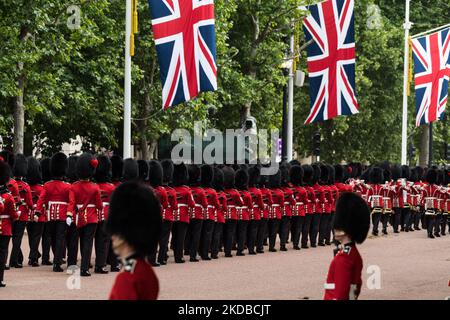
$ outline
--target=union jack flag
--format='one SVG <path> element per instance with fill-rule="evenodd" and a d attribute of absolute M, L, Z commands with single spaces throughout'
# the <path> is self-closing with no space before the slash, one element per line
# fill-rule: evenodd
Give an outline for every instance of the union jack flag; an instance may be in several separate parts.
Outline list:
<path fill-rule="evenodd" d="M 444 112 L 446 107 L 448 94 L 450 73 L 450 27 L 441 31 L 423 37 L 417 38 L 412 40 L 412 45 L 414 61 L 415 84 L 416 102 L 416 126 L 418 126 L 439 120 L 443 120 Z"/>
<path fill-rule="evenodd" d="M 167 108 L 192 99 L 202 92 L 217 90 L 217 68 L 216 64 L 214 0 L 149 0 L 152 18 L 152 26 L 160 67 L 160 71 L 163 88 L 163 107 Z"/>
<path fill-rule="evenodd" d="M 359 112 L 355 89 L 355 51 L 354 28 L 354 0 L 328 0 L 309 7 L 310 14 L 304 21 L 304 27 L 307 41 L 314 40 L 308 48 L 308 67 L 310 83 L 311 111 L 305 123 L 308 124 L 328 120 L 341 115 L 351 115 Z"/>

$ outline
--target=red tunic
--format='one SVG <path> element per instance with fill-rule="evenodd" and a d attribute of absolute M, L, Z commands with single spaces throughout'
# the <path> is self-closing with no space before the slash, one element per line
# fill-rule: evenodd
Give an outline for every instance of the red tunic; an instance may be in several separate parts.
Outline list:
<path fill-rule="evenodd" d="M 227 211 L 228 210 L 227 205 L 227 197 L 225 193 L 223 191 L 219 191 L 218 194 L 218 198 L 220 205 L 219 209 L 216 210 L 216 217 L 215 222 L 224 224 L 225 222 L 225 214 Z"/>
<path fill-rule="evenodd" d="M 383 195 L 383 186 L 379 184 L 373 184 L 375 185 L 370 185 L 370 187 L 368 190 L 367 194 L 368 204 L 371 209 L 382 209 L 384 208 Z"/>
<path fill-rule="evenodd" d="M 191 192 L 195 202 L 195 206 L 190 212 L 190 219 L 197 219 L 202 220 L 206 217 L 207 213 L 207 209 L 208 203 L 205 192 L 202 188 L 193 186 L 195 187 L 191 187 Z"/>
<path fill-rule="evenodd" d="M 422 197 L 422 205 L 425 209 L 426 211 L 429 210 L 433 211 L 434 210 L 438 209 L 438 202 L 437 200 L 439 196 L 439 191 L 437 186 L 433 184 L 432 185 L 426 184 L 423 190 Z"/>
<path fill-rule="evenodd" d="M 44 184 L 42 192 L 40 194 L 38 202 L 36 208 L 36 212 L 39 213 L 39 219 L 41 220 L 41 215 L 46 215 L 46 221 L 65 221 L 67 217 L 67 211 L 69 200 L 69 192 L 72 186 L 68 183 L 60 180 L 53 180 Z"/>
<path fill-rule="evenodd" d="M 20 198 L 19 189 L 17 182 L 13 179 L 10 179 L 8 183 L 7 184 L 8 189 L 13 197 L 14 201 L 15 201 L 16 205 L 20 202 Z"/>
<path fill-rule="evenodd" d="M 293 212 L 293 216 L 300 216 L 304 217 L 306 213 L 306 204 L 308 200 L 307 192 L 305 188 L 301 186 L 293 186 L 295 200 L 295 204 Z"/>
<path fill-rule="evenodd" d="M 294 191 L 289 187 L 282 187 L 281 190 L 283 191 L 284 195 L 283 215 L 284 216 L 291 217 L 296 203 L 294 196 Z"/>
<path fill-rule="evenodd" d="M 276 219 L 280 220 L 281 219 L 283 214 L 284 200 L 284 194 L 282 190 L 280 189 L 271 189 L 273 202 L 270 215 L 269 214 L 269 219 Z"/>
<path fill-rule="evenodd" d="M 81 228 L 89 224 L 93 224 L 98 223 L 98 217 L 97 210 L 103 210 L 103 204 L 101 199 L 100 190 L 97 184 L 89 181 L 76 181 L 72 186 L 69 192 L 69 201 L 68 212 L 76 213 L 75 217 L 75 221 L 77 228 Z"/>
<path fill-rule="evenodd" d="M 316 198 L 315 207 L 315 213 L 325 213 L 325 205 L 327 201 L 326 197 L 325 196 L 325 191 L 323 187 L 317 183 L 313 186 L 313 187 Z"/>
<path fill-rule="evenodd" d="M 227 209 L 226 219 L 229 220 L 238 220 L 238 212 L 236 208 L 244 206 L 243 201 L 239 193 L 236 189 L 228 189 L 224 191 L 227 196 Z"/>
<path fill-rule="evenodd" d="M 174 222 L 180 222 L 189 223 L 190 217 L 190 212 L 195 207 L 195 203 L 190 188 L 186 186 L 178 186 L 173 188 L 176 193 L 177 197 L 177 209 L 174 213 Z"/>
<path fill-rule="evenodd" d="M 253 202 L 251 194 L 246 190 L 242 190 L 239 192 L 243 202 L 242 206 L 238 207 L 238 216 L 239 220 L 248 221 L 250 220 L 250 211 L 253 207 Z"/>
<path fill-rule="evenodd" d="M 168 207 L 166 208 L 165 209 L 163 218 L 164 220 L 173 222 L 174 220 L 174 212 L 178 212 L 178 206 L 177 195 L 176 191 L 172 188 L 168 186 L 163 186 L 163 187 L 166 191 L 168 198 Z"/>
<path fill-rule="evenodd" d="M 12 225 L 14 221 L 18 219 L 18 215 L 15 209 L 15 201 L 13 196 L 9 193 L 4 193 L 0 195 L 0 236 L 12 236 Z"/>
<path fill-rule="evenodd" d="M 30 188 L 32 197 L 33 205 L 33 210 L 30 210 L 30 220 L 33 220 L 34 218 L 34 213 L 35 215 L 37 205 L 40 195 L 44 189 L 43 185 L 37 184 L 39 185 L 31 185 Z M 46 222 L 47 216 L 44 214 L 43 214 L 38 217 L 38 221 L 36 222 Z"/>
<path fill-rule="evenodd" d="M 30 187 L 27 183 L 22 180 L 16 180 L 18 186 L 20 198 L 20 203 L 21 203 L 18 209 L 18 214 L 20 211 L 19 217 L 19 221 L 29 222 L 29 216 L 30 212 L 33 208 L 33 203 L 31 191 Z"/>
<path fill-rule="evenodd" d="M 251 208 L 250 213 L 250 219 L 253 220 L 261 220 L 261 219 L 263 215 L 264 206 L 263 197 L 261 190 L 255 187 L 251 187 L 250 186 L 249 191 L 252 196 L 253 204 L 253 208 Z"/>
<path fill-rule="evenodd" d="M 336 204 L 338 199 L 340 195 L 340 193 L 339 189 L 335 183 L 334 185 L 330 185 L 329 187 L 331 190 L 332 197 L 331 212 L 335 212 L 336 210 Z"/>
<path fill-rule="evenodd" d="M 307 202 L 305 208 L 305 213 L 311 215 L 315 213 L 316 196 L 314 190 L 311 186 L 306 186 L 305 189 L 307 192 Z"/>
<path fill-rule="evenodd" d="M 219 203 L 218 195 L 215 189 L 205 187 L 203 189 L 207 199 L 207 214 L 205 218 L 207 220 L 217 221 L 216 220 L 217 210 L 220 210 L 221 206 L 220 201 Z"/>
<path fill-rule="evenodd" d="M 98 219 L 99 221 L 103 221 L 107 219 L 108 215 L 110 198 L 112 194 L 116 187 L 111 183 L 105 182 L 103 183 L 97 183 L 98 186 L 100 190 L 101 199 L 103 204 L 103 208 L 102 210 L 98 210 Z"/>
<path fill-rule="evenodd" d="M 330 265 L 325 286 L 325 291 L 324 300 L 355 300 L 358 298 L 362 284 L 361 272 L 362 274 L 363 262 L 355 244 L 347 244 L 335 256 Z"/>
<path fill-rule="evenodd" d="M 122 271 L 116 277 L 115 282 L 110 293 L 109 300 L 156 300 L 159 292 L 159 281 L 150 264 L 142 259 L 138 258 L 128 260 L 124 266 Z"/>
<path fill-rule="evenodd" d="M 261 188 L 260 191 L 261 191 L 264 204 L 264 208 L 262 214 L 262 218 L 265 219 L 269 219 L 269 214 L 270 216 L 272 206 L 273 204 L 273 200 L 271 190 L 266 188 Z"/>

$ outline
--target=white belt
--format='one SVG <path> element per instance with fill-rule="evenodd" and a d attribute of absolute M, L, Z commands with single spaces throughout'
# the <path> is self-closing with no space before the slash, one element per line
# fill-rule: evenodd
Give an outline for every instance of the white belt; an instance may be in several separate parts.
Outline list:
<path fill-rule="evenodd" d="M 180 203 L 182 204 L 178 204 L 178 207 L 188 207 L 188 205 L 186 204 Z"/>
<path fill-rule="evenodd" d="M 106 207 L 104 206 L 109 206 L 109 202 L 103 202 L 103 206 Z"/>
<path fill-rule="evenodd" d="M 280 205 L 278 204 L 272 204 L 273 207 L 280 207 Z"/>
<path fill-rule="evenodd" d="M 212 205 L 208 205 L 207 208 L 214 208 L 216 207 Z"/>
<path fill-rule="evenodd" d="M 8 215 L 0 215 L 0 219 L 6 219 L 11 217 Z"/>
<path fill-rule="evenodd" d="M 66 202 L 53 201 L 49 201 L 48 203 L 49 207 L 52 205 L 68 205 L 68 203 Z"/>
<path fill-rule="evenodd" d="M 96 205 L 92 204 L 89 204 L 85 207 L 88 208 L 96 208 Z M 83 207 L 85 205 L 77 205 L 78 210 L 79 209 Z"/>
<path fill-rule="evenodd" d="M 335 283 L 325 283 L 324 285 L 324 289 L 329 290 L 334 290 L 335 288 Z"/>

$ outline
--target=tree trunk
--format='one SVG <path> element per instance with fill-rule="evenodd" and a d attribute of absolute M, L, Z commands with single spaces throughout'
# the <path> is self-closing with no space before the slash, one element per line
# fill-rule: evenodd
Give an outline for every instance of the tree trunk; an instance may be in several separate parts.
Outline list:
<path fill-rule="evenodd" d="M 420 148 L 419 165 L 422 167 L 426 167 L 428 163 L 429 157 L 429 125 L 425 125 L 420 129 L 422 130 L 421 135 L 420 144 Z"/>
<path fill-rule="evenodd" d="M 155 155 L 155 154 L 157 150 L 158 141 L 156 140 L 152 140 L 150 145 L 149 152 L 150 159 L 155 159 L 157 155 Z"/>

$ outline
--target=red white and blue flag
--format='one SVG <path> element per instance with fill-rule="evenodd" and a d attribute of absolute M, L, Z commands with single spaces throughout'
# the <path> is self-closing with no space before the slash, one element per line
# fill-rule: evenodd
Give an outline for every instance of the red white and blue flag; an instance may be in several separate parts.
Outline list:
<path fill-rule="evenodd" d="M 443 120 L 444 112 L 446 107 L 448 95 L 450 72 L 450 27 L 443 30 L 423 37 L 417 38 L 412 40 L 412 44 L 414 63 L 415 83 L 416 105 L 416 126 L 418 126 L 439 120 Z"/>
<path fill-rule="evenodd" d="M 167 108 L 192 99 L 202 92 L 217 90 L 217 76 L 216 53 L 214 5 L 214 0 L 149 0 L 152 18 L 152 26 L 160 68 L 161 79 L 163 88 L 163 107 Z"/>
<path fill-rule="evenodd" d="M 341 115 L 351 115 L 359 112 L 355 89 L 355 55 L 354 24 L 354 0 L 327 0 L 318 4 L 309 6 L 310 15 L 304 21 L 304 27 L 307 41 L 314 40 L 308 48 L 308 67 L 310 83 L 311 111 L 305 123 L 308 124 L 328 120 Z"/>

